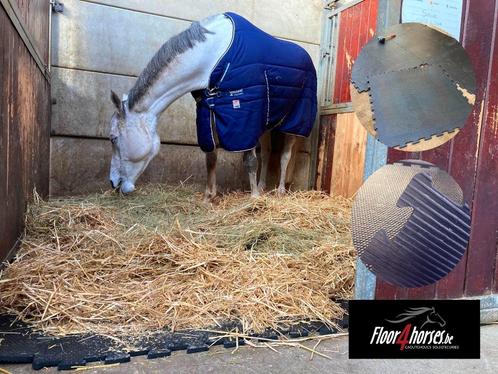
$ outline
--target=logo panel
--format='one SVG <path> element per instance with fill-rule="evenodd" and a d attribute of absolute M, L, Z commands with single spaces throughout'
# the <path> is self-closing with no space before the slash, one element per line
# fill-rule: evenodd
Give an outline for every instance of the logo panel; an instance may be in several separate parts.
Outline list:
<path fill-rule="evenodd" d="M 480 358 L 480 350 L 479 300 L 351 300 L 349 304 L 349 358 Z"/>

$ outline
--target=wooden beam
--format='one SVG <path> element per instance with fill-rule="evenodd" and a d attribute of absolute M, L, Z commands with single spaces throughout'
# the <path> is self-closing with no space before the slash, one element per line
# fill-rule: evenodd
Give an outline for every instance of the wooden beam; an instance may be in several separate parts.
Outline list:
<path fill-rule="evenodd" d="M 24 22 L 20 16 L 20 11 L 15 1 L 11 0 L 0 0 L 0 4 L 2 5 L 15 28 L 28 50 L 30 54 L 35 61 L 38 67 L 44 76 L 46 80 L 50 83 L 50 74 L 48 66 L 44 64 L 40 54 L 36 47 L 32 35 L 26 30 L 28 30 Z"/>
<path fill-rule="evenodd" d="M 320 115 L 327 115 L 343 113 L 352 113 L 354 112 L 351 101 L 347 103 L 333 104 L 332 104 L 325 106 L 320 109 Z"/>

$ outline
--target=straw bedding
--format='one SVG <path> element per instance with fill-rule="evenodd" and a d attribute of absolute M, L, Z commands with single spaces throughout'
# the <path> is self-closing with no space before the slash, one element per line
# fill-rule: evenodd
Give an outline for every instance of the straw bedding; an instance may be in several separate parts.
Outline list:
<path fill-rule="evenodd" d="M 314 192 L 294 192 L 282 197 L 269 193 L 258 199 L 250 199 L 247 194 L 235 193 L 224 195 L 212 206 L 204 205 L 200 194 L 188 187 L 146 186 L 131 196 L 123 197 L 113 193 L 46 201 L 37 198 L 29 208 L 26 219 L 26 231 L 16 258 L 0 273 L 0 313 L 13 313 L 36 329 L 55 335 L 92 332 L 100 334 L 135 335 L 162 328 L 174 331 L 191 328 L 220 327 L 225 321 L 236 321 L 242 324 L 244 331 L 259 332 L 268 327 L 276 328 L 303 320 L 321 321 L 330 325 L 345 312 L 333 300 L 351 298 L 353 285 L 354 257 L 350 234 L 350 201 Z"/>

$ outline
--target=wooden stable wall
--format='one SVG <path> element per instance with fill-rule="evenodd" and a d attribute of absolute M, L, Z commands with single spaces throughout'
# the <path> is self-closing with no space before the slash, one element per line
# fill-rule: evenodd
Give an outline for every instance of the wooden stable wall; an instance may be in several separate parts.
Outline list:
<path fill-rule="evenodd" d="M 192 21 L 229 10 L 243 15 L 260 27 L 278 37 L 298 43 L 310 53 L 314 60 L 318 60 L 321 27 L 320 23 L 323 6 L 323 0 L 293 0 L 283 3 L 277 0 L 238 0 L 224 1 L 202 0 L 149 1 L 131 0 L 64 0 L 64 12 L 53 16 L 52 56 L 53 70 L 53 99 L 57 102 L 53 105 L 51 151 L 50 191 L 53 195 L 85 193 L 109 188 L 108 176 L 111 153 L 111 146 L 108 140 L 109 124 L 113 109 L 109 96 L 111 88 L 121 95 L 129 90 L 148 61 L 160 46 L 173 35 L 189 27 Z M 176 184 L 184 180 L 201 184 L 205 182 L 205 158 L 197 145 L 195 121 L 195 102 L 188 94 L 173 104 L 162 116 L 158 128 L 162 143 L 160 152 L 139 181 L 166 182 Z M 241 160 L 241 154 L 221 152 L 217 178 L 221 188 L 249 188 Z M 303 144 L 296 160 L 296 187 L 307 188 L 310 159 L 310 141 Z"/>
<path fill-rule="evenodd" d="M 15 246 L 23 227 L 26 203 L 32 196 L 34 187 L 41 196 L 48 195 L 49 169 L 50 93 L 50 86 L 47 68 L 48 63 L 49 5 L 48 1 L 1 0 L 0 5 L 0 186 L 0 260 L 5 259 Z"/>
<path fill-rule="evenodd" d="M 352 197 L 363 183 L 367 133 L 354 114 L 350 104 L 351 100 L 349 88 L 352 66 L 362 47 L 373 37 L 376 27 L 378 0 L 365 0 L 337 14 L 337 38 L 334 43 L 336 47 L 332 52 L 332 58 L 336 57 L 333 65 L 331 82 L 333 86 L 330 90 L 329 104 L 322 108 L 319 135 L 317 169 L 315 185 L 318 189 L 337 195 Z"/>
<path fill-rule="evenodd" d="M 470 243 L 463 259 L 449 275 L 434 285 L 410 290 L 394 287 L 378 279 L 376 289 L 376 298 L 383 299 L 444 298 L 484 295 L 498 292 L 498 198 L 498 40 L 497 36 L 498 20 L 498 0 L 483 1 L 465 0 L 464 5 L 461 39 L 473 62 L 477 80 L 477 97 L 475 107 L 464 128 L 453 140 L 438 148 L 427 152 L 408 154 L 390 149 L 388 155 L 388 163 L 407 158 L 418 158 L 431 162 L 448 171 L 462 187 L 465 199 L 472 208 L 472 227 Z"/>

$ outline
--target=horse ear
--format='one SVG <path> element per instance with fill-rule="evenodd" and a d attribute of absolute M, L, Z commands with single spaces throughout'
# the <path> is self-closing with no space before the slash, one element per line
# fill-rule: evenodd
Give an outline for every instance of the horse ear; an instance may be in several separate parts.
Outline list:
<path fill-rule="evenodd" d="M 111 99 L 115 106 L 119 111 L 122 111 L 122 104 L 120 99 L 118 95 L 112 90 L 111 91 Z"/>
<path fill-rule="evenodd" d="M 126 100 L 122 100 L 120 106 L 120 112 L 124 115 L 122 116 L 126 116 L 129 110 L 128 109 L 128 101 Z"/>

